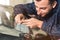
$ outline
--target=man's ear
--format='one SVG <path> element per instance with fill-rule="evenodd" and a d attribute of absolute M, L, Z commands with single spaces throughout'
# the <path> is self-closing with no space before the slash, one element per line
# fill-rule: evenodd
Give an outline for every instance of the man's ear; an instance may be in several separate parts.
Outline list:
<path fill-rule="evenodd" d="M 56 1 L 52 4 L 53 8 L 55 8 L 57 4 L 57 2 Z"/>

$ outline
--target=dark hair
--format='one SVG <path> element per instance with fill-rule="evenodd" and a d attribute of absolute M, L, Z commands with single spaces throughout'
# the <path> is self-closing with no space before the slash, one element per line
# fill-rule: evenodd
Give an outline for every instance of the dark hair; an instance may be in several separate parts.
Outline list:
<path fill-rule="evenodd" d="M 53 2 L 57 0 L 50 0 L 49 0 L 49 4 L 52 4 L 55 3 Z M 40 1 L 42 0 L 38 0 L 36 1 Z"/>
<path fill-rule="evenodd" d="M 50 4 L 53 4 L 54 1 L 57 1 L 55 0 L 49 0 Z"/>

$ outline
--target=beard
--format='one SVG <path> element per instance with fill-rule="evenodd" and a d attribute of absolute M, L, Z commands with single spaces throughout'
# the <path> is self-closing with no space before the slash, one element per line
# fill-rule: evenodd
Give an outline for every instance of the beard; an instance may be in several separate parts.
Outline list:
<path fill-rule="evenodd" d="M 43 20 L 47 20 L 54 14 L 52 9 L 51 11 L 50 11 L 43 17 L 40 15 L 36 15 L 36 18 L 43 21 Z"/>

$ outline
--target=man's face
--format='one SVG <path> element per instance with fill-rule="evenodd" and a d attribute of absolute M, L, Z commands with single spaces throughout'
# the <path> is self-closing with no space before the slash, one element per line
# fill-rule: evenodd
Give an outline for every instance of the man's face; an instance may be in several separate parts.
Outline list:
<path fill-rule="evenodd" d="M 51 11 L 53 7 L 51 6 L 53 5 L 49 4 L 49 0 L 34 0 L 36 8 L 37 14 L 38 15 L 42 17 L 43 17 Z"/>

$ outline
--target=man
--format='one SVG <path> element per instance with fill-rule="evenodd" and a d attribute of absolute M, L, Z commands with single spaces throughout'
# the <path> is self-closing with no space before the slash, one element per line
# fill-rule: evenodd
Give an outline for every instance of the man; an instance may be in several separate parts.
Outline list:
<path fill-rule="evenodd" d="M 24 4 L 17 5 L 14 7 L 15 19 L 15 23 L 20 24 L 26 24 L 24 25 L 31 27 L 29 28 L 33 28 L 37 27 L 43 30 L 49 34 L 50 35 L 52 35 L 56 37 L 58 40 L 60 37 L 60 17 L 59 19 L 60 15 L 60 11 L 59 13 L 60 9 L 60 7 L 59 0 L 34 0 L 34 3 Z M 25 14 L 25 17 L 29 18 L 25 20 L 22 19 L 26 19 L 24 17 Z M 51 37 L 52 37 L 53 36 L 51 36 Z"/>

